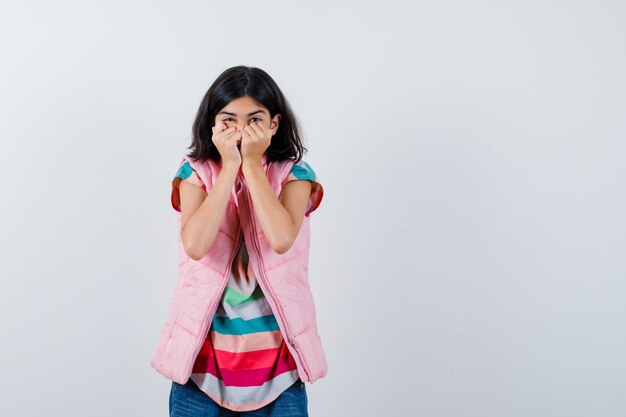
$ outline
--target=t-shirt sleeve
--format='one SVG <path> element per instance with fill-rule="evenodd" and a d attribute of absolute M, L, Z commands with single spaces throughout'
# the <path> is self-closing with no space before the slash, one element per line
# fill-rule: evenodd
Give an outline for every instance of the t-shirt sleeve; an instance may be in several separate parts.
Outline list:
<path fill-rule="evenodd" d="M 323 198 L 324 190 L 320 178 L 310 165 L 305 160 L 300 160 L 299 162 L 294 163 L 288 175 L 282 185 L 284 186 L 287 182 L 295 180 L 306 180 L 311 181 L 313 185 L 305 215 L 308 217 L 312 212 L 318 208 Z"/>
<path fill-rule="evenodd" d="M 206 191 L 206 186 L 200 178 L 195 170 L 190 165 L 189 161 L 184 160 L 179 167 L 172 181 L 171 203 L 173 208 L 180 213 L 180 201 L 179 186 L 181 181 L 184 180 L 195 186 L 199 187 Z"/>

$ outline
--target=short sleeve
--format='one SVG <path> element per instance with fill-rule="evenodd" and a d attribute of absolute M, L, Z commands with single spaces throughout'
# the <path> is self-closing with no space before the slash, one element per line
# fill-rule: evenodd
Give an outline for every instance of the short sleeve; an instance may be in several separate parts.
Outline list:
<path fill-rule="evenodd" d="M 309 216 L 311 212 L 312 212 L 318 208 L 323 198 L 324 190 L 319 177 L 310 165 L 305 160 L 300 160 L 298 163 L 294 163 L 289 173 L 283 182 L 283 187 L 288 181 L 299 180 L 306 180 L 311 181 L 313 185 L 307 208 L 305 212 L 305 216 Z"/>
<path fill-rule="evenodd" d="M 178 169 L 172 181 L 171 202 L 173 208 L 180 213 L 180 198 L 179 189 L 180 181 L 185 180 L 193 185 L 201 188 L 206 191 L 206 186 L 200 178 L 196 171 L 190 165 L 189 161 L 185 160 L 183 161 Z"/>

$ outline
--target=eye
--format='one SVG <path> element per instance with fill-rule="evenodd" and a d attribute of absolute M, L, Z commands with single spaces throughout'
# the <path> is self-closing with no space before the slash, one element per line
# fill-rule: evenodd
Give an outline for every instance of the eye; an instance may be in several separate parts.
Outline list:
<path fill-rule="evenodd" d="M 256 119 L 260 122 L 262 119 L 257 117 L 254 117 L 253 120 Z"/>
<path fill-rule="evenodd" d="M 233 119 L 229 117 L 227 118 L 225 118 L 221 121 L 228 121 Z"/>

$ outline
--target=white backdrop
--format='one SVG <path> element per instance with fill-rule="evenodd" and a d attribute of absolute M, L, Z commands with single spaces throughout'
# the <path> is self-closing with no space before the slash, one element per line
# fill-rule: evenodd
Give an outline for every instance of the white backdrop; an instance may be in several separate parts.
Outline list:
<path fill-rule="evenodd" d="M 318 326 L 330 364 L 327 376 L 307 386 L 310 416 L 426 416 L 430 417 L 621 416 L 626 414 L 625 352 L 626 144 L 626 5 L 619 1 L 438 1 L 252 2 L 43 2 L 3 2 L 0 8 L 0 149 L 3 180 L 1 270 L 0 416 L 166 416 L 170 383 L 149 365 L 175 283 L 177 262 L 175 214 L 169 203 L 171 180 L 186 146 L 197 107 L 208 86 L 224 69 L 239 64 L 262 67 L 279 83 L 302 122 L 309 152 L 305 157 L 323 181 L 326 196 L 313 217 L 310 278 L 318 312 Z"/>

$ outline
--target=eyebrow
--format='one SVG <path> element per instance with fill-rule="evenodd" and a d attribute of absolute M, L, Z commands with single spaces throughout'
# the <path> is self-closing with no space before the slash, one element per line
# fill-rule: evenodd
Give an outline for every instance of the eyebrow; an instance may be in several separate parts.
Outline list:
<path fill-rule="evenodd" d="M 266 113 L 262 110 L 260 109 L 258 110 L 257 110 L 248 114 L 247 116 L 251 116 L 256 114 L 259 113 Z M 222 114 L 226 114 L 232 116 L 236 116 L 236 114 L 234 113 L 223 111 L 222 111 L 218 113 L 218 115 Z"/>

